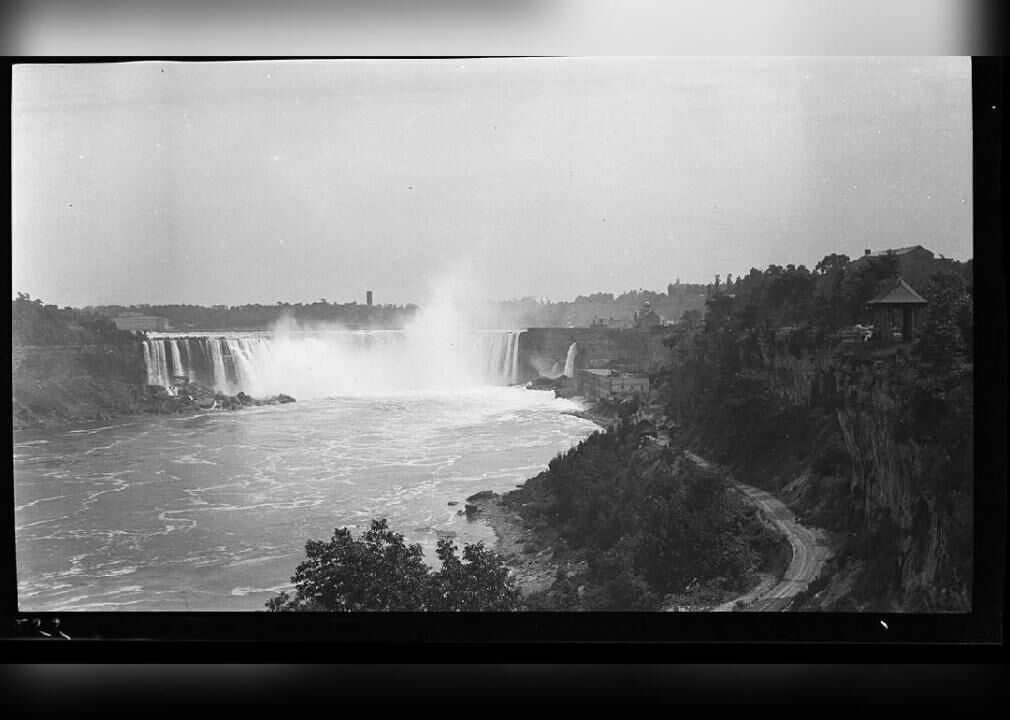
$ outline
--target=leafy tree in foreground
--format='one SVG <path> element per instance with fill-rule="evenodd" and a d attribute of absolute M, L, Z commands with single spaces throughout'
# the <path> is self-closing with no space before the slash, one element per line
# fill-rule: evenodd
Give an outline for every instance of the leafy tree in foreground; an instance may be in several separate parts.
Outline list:
<path fill-rule="evenodd" d="M 300 563 L 291 581 L 296 585 L 294 598 L 284 591 L 267 602 L 268 610 L 275 611 L 508 611 L 519 609 L 520 595 L 509 577 L 507 568 L 500 557 L 479 543 L 464 546 L 462 561 L 456 555 L 456 546 L 449 540 L 439 540 L 437 553 L 443 569 L 433 573 L 424 562 L 420 544 L 405 545 L 403 536 L 390 530 L 386 519 L 372 520 L 371 528 L 356 540 L 346 528 L 337 528 L 329 542 L 311 540 L 306 545 L 306 559 Z"/>

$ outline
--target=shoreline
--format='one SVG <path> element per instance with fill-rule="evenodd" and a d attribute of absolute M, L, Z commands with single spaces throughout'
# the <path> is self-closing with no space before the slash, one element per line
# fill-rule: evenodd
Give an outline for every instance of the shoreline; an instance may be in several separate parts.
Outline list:
<path fill-rule="evenodd" d="M 473 519 L 483 521 L 496 536 L 494 551 L 501 555 L 517 587 L 525 598 L 551 590 L 556 580 L 573 578 L 576 584 L 587 568 L 585 561 L 574 562 L 558 554 L 564 550 L 551 535 L 550 528 L 537 528 L 529 526 L 507 501 L 505 496 L 521 491 L 525 481 L 515 489 L 502 494 L 486 489 L 466 499 L 468 515 Z M 785 581 L 786 567 L 756 571 L 748 590 L 714 602 L 688 597 L 690 592 L 665 598 L 657 612 L 685 611 L 692 612 L 702 611 L 729 612 L 745 610 L 757 610 L 759 605 L 765 605 Z M 589 420 L 606 432 L 621 419 L 617 415 L 596 410 L 593 404 L 587 402 L 584 410 L 563 413 Z M 776 527 L 781 539 L 789 542 L 791 536 Z M 785 597 L 778 597 L 774 609 L 780 610 Z M 577 596 L 582 597 L 584 585 L 578 584 Z M 653 423 L 658 419 L 646 412 L 647 419 Z M 772 558 L 765 558 L 774 565 L 779 564 Z M 692 453 L 685 451 L 688 458 L 695 459 Z"/>
<path fill-rule="evenodd" d="M 538 593 L 545 593 L 560 578 L 576 578 L 586 570 L 585 562 L 573 562 L 569 559 L 555 557 L 559 548 L 551 537 L 545 537 L 545 530 L 528 526 L 519 514 L 506 502 L 506 495 L 516 492 L 532 478 L 526 478 L 516 489 L 501 493 L 489 490 L 478 492 L 465 500 L 471 520 L 483 522 L 495 535 L 494 551 L 501 555 L 517 587 L 525 598 Z M 584 409 L 565 411 L 561 413 L 593 422 L 600 429 L 593 432 L 606 431 L 620 419 L 617 415 L 597 410 L 594 404 L 579 397 Z M 583 588 L 578 586 L 579 596 Z"/>
<path fill-rule="evenodd" d="M 599 426 L 602 430 L 606 430 L 618 420 L 618 418 L 609 414 L 596 411 L 590 407 L 582 410 L 563 411 L 561 414 L 567 415 L 590 421 Z M 585 404 L 589 404 L 587 400 Z"/>
<path fill-rule="evenodd" d="M 490 491 L 485 491 L 491 494 L 478 493 L 478 497 L 471 496 L 466 503 L 475 509 L 473 519 L 484 522 L 494 532 L 496 539 L 493 550 L 502 556 L 517 587 L 525 597 L 549 589 L 557 577 L 559 570 L 565 566 L 552 558 L 551 548 L 539 542 L 533 530 L 524 526 L 521 516 L 505 505 L 503 495 Z"/>

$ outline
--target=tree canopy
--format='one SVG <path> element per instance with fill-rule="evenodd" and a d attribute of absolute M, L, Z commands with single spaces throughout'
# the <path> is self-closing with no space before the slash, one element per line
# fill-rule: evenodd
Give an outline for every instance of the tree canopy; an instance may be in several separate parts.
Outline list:
<path fill-rule="evenodd" d="M 32 299 L 28 293 L 17 292 L 17 299 L 12 301 L 12 343 L 16 346 L 47 346 L 132 343 L 135 339 L 132 333 L 119 330 L 112 321 L 98 314 L 68 307 L 60 308 L 51 304 L 45 304 L 38 298 Z"/>
<path fill-rule="evenodd" d="M 433 572 L 424 562 L 420 544 L 406 544 L 403 536 L 390 530 L 386 519 L 378 519 L 356 540 L 347 528 L 336 528 L 330 541 L 310 540 L 306 545 L 306 559 L 299 564 L 293 577 L 294 597 L 285 591 L 267 602 L 269 611 L 510 611 L 519 609 L 520 594 L 513 584 L 503 559 L 480 543 L 465 545 L 460 560 L 455 544 L 448 540 L 440 540 L 436 546 L 442 569 Z"/>

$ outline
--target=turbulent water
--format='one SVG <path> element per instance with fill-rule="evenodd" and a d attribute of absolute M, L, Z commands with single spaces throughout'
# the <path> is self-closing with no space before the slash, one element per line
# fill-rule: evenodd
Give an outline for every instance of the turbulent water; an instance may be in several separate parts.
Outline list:
<path fill-rule="evenodd" d="M 68 430 L 19 432 L 14 445 L 16 546 L 19 600 L 21 610 L 257 610 L 288 583 L 309 539 L 327 539 L 335 527 L 365 530 L 371 518 L 384 517 L 411 542 L 420 542 L 431 559 L 440 533 L 454 533 L 457 544 L 479 540 L 494 543 L 490 528 L 457 514 L 466 496 L 484 489 L 506 491 L 543 469 L 552 457 L 594 431 L 594 424 L 565 413 L 578 406 L 551 394 L 512 387 L 479 386 L 454 390 L 407 391 L 303 400 L 293 404 L 183 417 L 154 417 Z"/>

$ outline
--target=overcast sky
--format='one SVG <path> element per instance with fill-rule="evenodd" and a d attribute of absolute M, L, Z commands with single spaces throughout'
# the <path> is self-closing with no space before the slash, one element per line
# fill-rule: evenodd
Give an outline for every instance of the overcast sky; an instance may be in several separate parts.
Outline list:
<path fill-rule="evenodd" d="M 967 58 L 598 58 L 22 65 L 14 67 L 12 129 L 13 289 L 62 305 L 121 303 L 363 302 L 368 288 L 379 303 L 425 302 L 431 281 L 465 268 L 490 300 L 533 295 L 560 300 L 594 292 L 654 289 L 787 262 L 812 266 L 824 255 L 920 244 L 946 257 L 969 259 L 972 245 L 970 62 Z"/>

